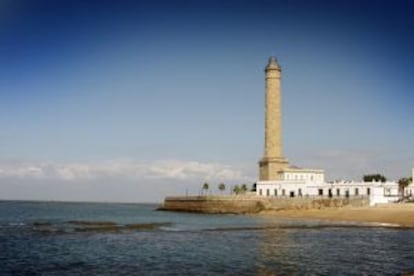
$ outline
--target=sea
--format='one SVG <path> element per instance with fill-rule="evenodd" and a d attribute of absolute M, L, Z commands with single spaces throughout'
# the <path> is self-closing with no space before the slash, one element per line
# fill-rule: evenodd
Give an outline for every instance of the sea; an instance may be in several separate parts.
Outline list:
<path fill-rule="evenodd" d="M 276 275 L 397 275 L 414 273 L 414 229 L 393 227 L 388 225 L 287 219 L 248 215 L 218 215 L 157 211 L 157 204 L 89 203 L 8 201 L 0 201 L 0 275 Z"/>

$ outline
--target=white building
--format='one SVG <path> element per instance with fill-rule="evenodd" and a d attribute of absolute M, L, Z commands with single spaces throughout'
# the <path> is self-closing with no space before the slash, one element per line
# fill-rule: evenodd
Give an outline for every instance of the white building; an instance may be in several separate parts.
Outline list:
<path fill-rule="evenodd" d="M 263 196 L 285 196 L 292 197 L 310 195 L 309 190 L 310 187 L 316 185 L 320 185 L 324 183 L 324 170 L 307 169 L 303 169 L 296 167 L 290 167 L 283 170 L 278 173 L 281 180 L 265 181 L 261 181 L 257 182 L 257 194 Z"/>
<path fill-rule="evenodd" d="M 312 169 L 305 169 L 293 166 L 286 168 L 279 172 L 279 175 L 280 179 L 289 181 L 293 180 L 318 183 L 323 183 L 324 181 L 324 170 Z"/>
<path fill-rule="evenodd" d="M 275 197 L 325 197 L 329 198 L 342 197 L 369 197 L 371 205 L 382 203 L 396 202 L 399 198 L 399 190 L 398 183 L 394 181 L 388 182 L 357 182 L 351 181 L 329 182 L 325 182 L 323 170 L 307 169 L 303 169 L 295 167 L 290 167 L 282 170 L 278 173 L 281 180 L 263 181 L 256 182 L 256 192 L 258 196 Z M 412 191 L 414 195 L 414 186 L 412 186 Z"/>
<path fill-rule="evenodd" d="M 404 190 L 404 196 L 406 197 L 410 197 L 410 198 L 414 197 L 414 168 L 412 170 L 411 182 Z"/>

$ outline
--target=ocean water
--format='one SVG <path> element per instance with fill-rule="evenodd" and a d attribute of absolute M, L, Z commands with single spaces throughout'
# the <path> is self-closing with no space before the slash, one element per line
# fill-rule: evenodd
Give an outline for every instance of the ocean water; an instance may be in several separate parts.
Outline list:
<path fill-rule="evenodd" d="M 157 205 L 128 204 L 33 202 L 0 201 L 0 275 L 292 275 L 396 275 L 414 271 L 414 229 L 397 229 L 364 224 L 332 223 L 317 221 L 278 219 L 253 216 L 192 214 L 155 211 Z"/>

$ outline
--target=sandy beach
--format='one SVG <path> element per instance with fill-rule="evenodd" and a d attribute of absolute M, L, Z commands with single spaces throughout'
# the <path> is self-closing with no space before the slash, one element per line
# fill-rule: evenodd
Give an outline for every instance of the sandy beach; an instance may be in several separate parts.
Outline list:
<path fill-rule="evenodd" d="M 414 203 L 408 203 L 406 204 L 388 204 L 370 207 L 354 207 L 332 208 L 297 210 L 269 211 L 264 211 L 259 214 L 265 216 L 305 219 L 313 219 L 335 221 L 363 222 L 382 223 L 410 227 L 414 227 Z"/>

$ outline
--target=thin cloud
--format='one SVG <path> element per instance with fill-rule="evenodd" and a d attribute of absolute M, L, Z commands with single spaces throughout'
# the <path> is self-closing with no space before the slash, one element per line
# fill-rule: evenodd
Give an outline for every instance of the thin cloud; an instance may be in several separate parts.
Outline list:
<path fill-rule="evenodd" d="M 148 179 L 183 180 L 218 180 L 247 181 L 253 179 L 243 174 L 242 168 L 237 168 L 229 165 L 216 163 L 205 163 L 194 161 L 168 160 L 162 160 L 150 162 L 143 162 L 128 160 L 109 160 L 109 161 L 74 163 L 38 162 L 0 161 L 0 178 L 35 179 L 46 179 L 72 181 L 79 180 L 90 180 L 102 178 Z"/>

